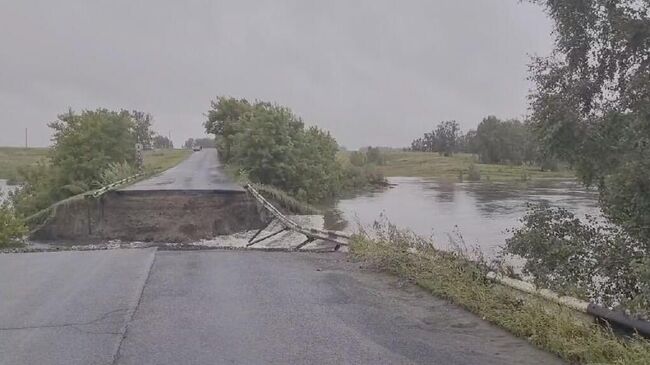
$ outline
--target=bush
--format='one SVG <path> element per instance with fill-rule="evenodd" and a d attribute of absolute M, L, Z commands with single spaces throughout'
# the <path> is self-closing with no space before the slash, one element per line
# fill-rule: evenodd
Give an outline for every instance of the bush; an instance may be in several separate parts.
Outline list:
<path fill-rule="evenodd" d="M 0 195 L 0 218 L 0 248 L 15 245 L 22 243 L 23 238 L 26 234 L 27 230 L 22 220 L 17 217 L 15 211 L 8 201 L 3 201 L 3 196 Z"/>
<path fill-rule="evenodd" d="M 369 163 L 379 165 L 383 165 L 385 162 L 385 158 L 378 146 L 373 148 L 374 147 L 368 146 L 367 150 L 365 155 L 367 163 Z"/>
<path fill-rule="evenodd" d="M 524 274 L 531 276 L 536 284 L 562 293 L 567 293 L 611 307 L 622 307 L 642 316 L 650 313 L 650 261 L 644 244 L 632 238 L 613 225 L 599 224 L 591 217 L 587 217 L 588 222 L 584 223 L 564 208 L 551 208 L 545 205 L 539 205 L 531 208 L 522 219 L 523 227 L 515 230 L 512 238 L 508 239 L 504 248 L 505 253 L 520 256 L 526 260 L 523 269 Z"/>
<path fill-rule="evenodd" d="M 472 163 L 471 163 L 468 169 L 467 174 L 467 179 L 470 181 L 480 181 L 481 179 L 481 174 L 480 169 L 476 164 Z"/>
<path fill-rule="evenodd" d="M 350 154 L 349 159 L 351 164 L 355 166 L 360 167 L 366 165 L 367 161 L 366 156 L 367 155 L 360 151 L 355 151 Z"/>
<path fill-rule="evenodd" d="M 105 186 L 115 182 L 128 178 L 138 174 L 138 169 L 133 166 L 133 165 L 126 162 L 121 162 L 119 163 L 110 163 L 101 173 L 98 181 L 98 185 Z"/>

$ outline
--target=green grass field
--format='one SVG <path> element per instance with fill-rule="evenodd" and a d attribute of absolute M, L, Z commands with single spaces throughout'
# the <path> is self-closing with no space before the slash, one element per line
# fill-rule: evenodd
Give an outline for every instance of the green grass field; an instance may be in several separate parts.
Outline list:
<path fill-rule="evenodd" d="M 40 160 L 45 158 L 49 148 L 31 148 L 7 147 L 0 147 L 0 179 L 4 179 L 12 181 L 19 179 L 19 174 L 18 172 L 20 168 L 30 166 L 35 164 Z"/>
<path fill-rule="evenodd" d="M 459 180 L 461 171 L 466 181 L 468 177 L 468 170 L 472 162 L 480 170 L 481 181 L 522 181 L 544 179 L 569 179 L 574 178 L 573 172 L 565 168 L 555 171 L 548 171 L 542 172 L 537 166 L 519 166 L 488 164 L 478 164 L 476 156 L 468 154 L 456 154 L 451 157 L 445 157 L 435 153 L 419 152 L 391 151 L 382 153 L 386 162 L 378 167 L 385 176 L 422 177 L 432 177 L 453 180 Z"/>
<path fill-rule="evenodd" d="M 160 149 L 162 150 L 150 151 L 145 151 L 144 160 L 145 170 L 150 171 L 164 171 L 178 164 L 189 156 L 193 151 L 186 149 Z"/>
<path fill-rule="evenodd" d="M 5 147 L 0 147 L 0 179 L 4 179 L 16 182 L 20 180 L 19 169 L 23 167 L 33 166 L 40 160 L 46 160 L 48 148 L 33 148 Z M 146 151 L 144 157 L 145 169 L 148 171 L 162 171 L 172 167 L 188 157 L 191 151 L 183 149 L 174 149 L 172 150 L 166 150 Z"/>

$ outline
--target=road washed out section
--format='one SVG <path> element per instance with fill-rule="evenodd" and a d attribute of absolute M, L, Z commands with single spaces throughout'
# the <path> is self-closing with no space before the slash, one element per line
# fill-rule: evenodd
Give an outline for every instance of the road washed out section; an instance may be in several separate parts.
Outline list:
<path fill-rule="evenodd" d="M 245 231 L 262 227 L 264 218 L 256 203 L 241 186 L 234 184 L 223 172 L 215 149 L 206 149 L 193 154 L 177 166 L 151 178 L 106 194 L 98 198 L 78 199 L 58 206 L 54 214 L 44 224 L 34 231 L 31 238 L 38 241 L 87 242 L 112 240 L 166 242 L 189 242 L 221 235 Z"/>

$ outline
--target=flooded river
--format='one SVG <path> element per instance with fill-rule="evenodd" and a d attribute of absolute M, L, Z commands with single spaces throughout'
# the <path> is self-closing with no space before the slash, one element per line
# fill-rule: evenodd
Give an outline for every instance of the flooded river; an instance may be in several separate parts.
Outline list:
<path fill-rule="evenodd" d="M 528 203 L 547 202 L 552 205 L 567 208 L 580 216 L 585 214 L 600 215 L 595 193 L 586 190 L 576 182 L 570 181 L 534 182 L 526 184 L 506 183 L 457 183 L 421 178 L 394 177 L 388 179 L 393 187 L 362 194 L 338 201 L 333 209 L 326 216 L 327 228 L 351 231 L 356 229 L 356 224 L 371 225 L 382 214 L 399 227 L 407 228 L 423 236 L 432 236 L 439 247 L 443 249 L 449 249 L 450 236 L 457 237 L 459 233 L 469 248 L 477 247 L 486 255 L 493 256 L 509 235 L 506 230 L 520 225 L 519 219 L 525 214 Z"/>

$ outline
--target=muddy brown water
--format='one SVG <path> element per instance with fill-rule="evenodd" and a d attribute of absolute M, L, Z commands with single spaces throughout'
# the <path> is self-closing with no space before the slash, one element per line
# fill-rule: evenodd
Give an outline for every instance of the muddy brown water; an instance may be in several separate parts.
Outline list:
<path fill-rule="evenodd" d="M 546 202 L 553 206 L 565 207 L 582 218 L 587 214 L 599 217 L 601 213 L 597 205 L 597 196 L 595 192 L 587 190 L 575 181 L 540 181 L 527 183 L 449 182 L 433 179 L 406 177 L 389 178 L 392 187 L 363 193 L 339 200 L 327 213 L 325 219 L 327 228 L 349 231 L 355 231 L 358 223 L 367 227 L 382 216 L 399 227 L 409 229 L 422 236 L 433 237 L 438 248 L 449 249 L 453 246 L 449 243 L 451 238 L 458 242 L 460 236 L 470 249 L 477 248 L 486 255 L 492 257 L 497 254 L 499 248 L 511 234 L 506 230 L 521 226 L 520 220 L 526 212 L 528 204 L 533 203 Z"/>

